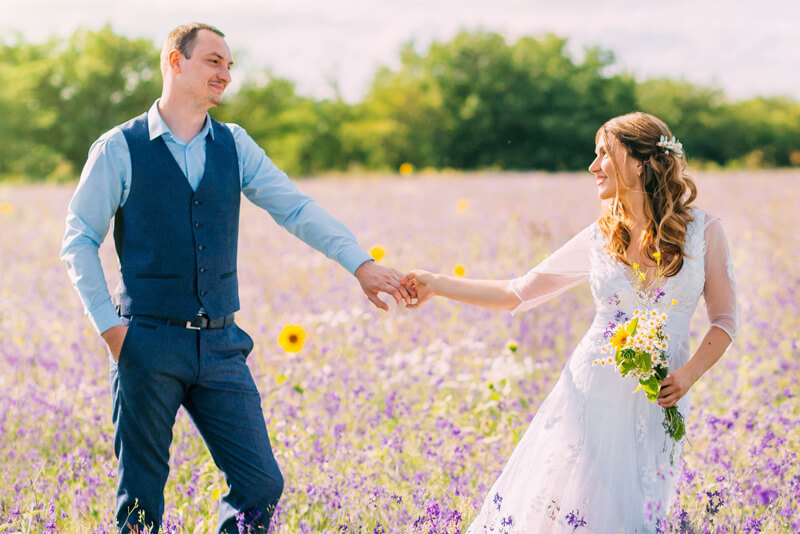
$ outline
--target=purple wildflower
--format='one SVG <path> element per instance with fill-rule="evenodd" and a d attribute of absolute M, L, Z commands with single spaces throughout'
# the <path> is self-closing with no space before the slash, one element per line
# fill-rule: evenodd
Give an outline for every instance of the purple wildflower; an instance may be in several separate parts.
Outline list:
<path fill-rule="evenodd" d="M 778 493 L 774 488 L 768 487 L 764 487 L 760 484 L 756 484 L 753 487 L 753 492 L 755 499 L 751 499 L 751 502 L 765 506 L 768 505 L 778 497 Z"/>
<path fill-rule="evenodd" d="M 653 302 L 657 304 L 661 298 L 665 295 L 665 292 L 660 288 L 656 288 L 656 293 Z"/>
<path fill-rule="evenodd" d="M 568 525 L 573 527 L 573 531 L 580 527 L 588 525 L 587 523 L 582 515 L 579 515 L 580 511 L 576 509 L 568 513 L 565 517 Z"/>
<path fill-rule="evenodd" d="M 749 517 L 746 521 L 744 527 L 744 534 L 754 533 L 758 533 L 762 532 L 761 528 L 762 524 L 762 520 L 754 518 Z"/>
<path fill-rule="evenodd" d="M 709 500 L 706 506 L 706 512 L 711 515 L 716 515 L 719 511 L 723 504 L 723 500 L 719 491 L 714 491 L 712 492 L 706 491 L 706 494 Z"/>
<path fill-rule="evenodd" d="M 496 505 L 498 511 L 500 511 L 503 498 L 498 494 L 500 493 L 496 493 L 493 499 L 493 504 Z"/>
<path fill-rule="evenodd" d="M 258 521 L 262 518 L 262 512 L 259 510 L 249 510 L 244 512 L 240 512 L 235 515 L 237 521 L 238 533 L 241 534 L 249 534 L 256 531 L 256 527 L 262 522 Z"/>
<path fill-rule="evenodd" d="M 605 340 L 609 339 L 612 336 L 617 325 L 613 322 L 609 322 L 603 336 Z"/>

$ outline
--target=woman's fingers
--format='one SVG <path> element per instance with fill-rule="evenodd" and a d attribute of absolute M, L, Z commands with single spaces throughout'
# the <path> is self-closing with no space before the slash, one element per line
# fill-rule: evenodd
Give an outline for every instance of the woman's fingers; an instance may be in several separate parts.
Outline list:
<path fill-rule="evenodd" d="M 672 394 L 663 399 L 659 399 L 659 405 L 665 408 L 673 407 L 677 402 L 679 400 L 680 396 L 676 394 Z"/>

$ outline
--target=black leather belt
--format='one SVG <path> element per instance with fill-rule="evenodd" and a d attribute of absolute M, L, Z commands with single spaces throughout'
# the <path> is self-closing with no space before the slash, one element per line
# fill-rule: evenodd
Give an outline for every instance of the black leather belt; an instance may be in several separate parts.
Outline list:
<path fill-rule="evenodd" d="M 214 319 L 210 319 L 208 315 L 203 313 L 198 315 L 190 321 L 178 319 L 152 316 L 142 316 L 150 320 L 154 320 L 168 325 L 179 326 L 189 329 L 197 330 L 204 329 L 221 329 L 231 326 L 234 322 L 234 314 L 232 313 L 224 317 Z"/>

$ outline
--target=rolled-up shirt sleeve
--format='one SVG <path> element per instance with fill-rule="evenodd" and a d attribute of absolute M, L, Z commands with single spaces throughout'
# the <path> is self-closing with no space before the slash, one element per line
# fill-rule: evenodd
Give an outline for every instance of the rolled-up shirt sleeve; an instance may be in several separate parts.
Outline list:
<path fill-rule="evenodd" d="M 267 211 L 276 222 L 304 242 L 340 264 L 352 274 L 363 263 L 372 259 L 369 254 L 360 247 L 354 234 L 342 223 L 321 207 L 309 196 L 300 192 L 296 185 L 273 163 L 260 146 L 237 124 L 228 124 L 236 143 L 242 176 L 242 190 L 247 199 Z"/>
<path fill-rule="evenodd" d="M 733 342 L 736 336 L 738 324 L 738 314 L 736 300 L 736 288 L 732 261 L 727 239 L 721 222 L 717 218 L 711 217 L 707 221 L 704 234 L 706 243 L 705 258 L 705 283 L 703 293 L 706 304 L 710 325 L 715 326 L 726 332 Z"/>
<path fill-rule="evenodd" d="M 511 313 L 528 310 L 588 280 L 590 265 L 589 253 L 590 249 L 589 234 L 591 227 L 587 227 L 523 276 L 510 280 L 509 287 L 520 300 L 520 304 Z"/>

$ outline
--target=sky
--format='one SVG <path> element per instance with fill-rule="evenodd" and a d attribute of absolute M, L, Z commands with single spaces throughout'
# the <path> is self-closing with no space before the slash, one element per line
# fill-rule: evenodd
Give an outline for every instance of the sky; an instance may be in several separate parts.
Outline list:
<path fill-rule="evenodd" d="M 524 0 L 286 0 L 282 1 L 230 0 L 136 0 L 128 3 L 105 0 L 0 0 L 0 40 L 13 41 L 18 32 L 26 41 L 41 42 L 52 36 L 67 36 L 79 28 L 97 29 L 109 23 L 122 36 L 151 38 L 159 47 L 170 30 L 181 23 L 195 21 L 212 24 L 225 32 L 236 61 L 233 90 L 247 74 L 268 68 L 276 75 L 294 80 L 300 93 L 319 98 L 333 96 L 333 82 L 347 101 L 358 101 L 369 88 L 374 72 L 381 66 L 397 67 L 400 47 L 411 40 L 422 53 L 433 40 L 447 41 L 462 29 L 497 31 L 511 42 L 522 36 L 553 33 L 569 39 L 569 50 L 577 60 L 586 46 L 597 46 L 614 51 L 618 67 L 642 79 L 649 77 L 681 78 L 722 89 L 733 99 L 786 94 L 800 101 L 800 0 Z"/>

